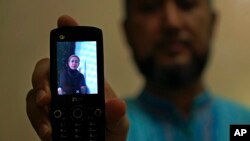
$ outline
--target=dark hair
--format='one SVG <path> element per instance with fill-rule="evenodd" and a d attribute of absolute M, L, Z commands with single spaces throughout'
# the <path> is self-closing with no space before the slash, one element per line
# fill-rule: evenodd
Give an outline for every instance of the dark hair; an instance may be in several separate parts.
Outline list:
<path fill-rule="evenodd" d="M 74 57 L 78 59 L 79 63 L 80 62 L 80 58 L 76 55 L 72 54 L 74 55 L 71 55 L 68 59 L 68 63 L 70 60 L 70 59 Z"/>

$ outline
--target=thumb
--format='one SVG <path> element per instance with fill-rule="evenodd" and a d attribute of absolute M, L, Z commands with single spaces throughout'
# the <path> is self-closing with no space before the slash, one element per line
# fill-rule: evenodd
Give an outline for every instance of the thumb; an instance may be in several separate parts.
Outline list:
<path fill-rule="evenodd" d="M 59 17 L 57 23 L 58 27 L 69 26 L 78 26 L 78 25 L 77 21 L 73 19 L 73 18 L 67 15 L 63 15 Z"/>
<path fill-rule="evenodd" d="M 125 141 L 126 139 L 129 126 L 129 123 L 127 118 L 125 114 L 126 114 L 126 104 L 123 100 L 119 99 L 106 80 L 105 85 L 105 95 L 106 103 L 105 101 L 106 111 L 106 140 L 109 141 Z"/>
<path fill-rule="evenodd" d="M 126 105 L 124 101 L 117 98 L 112 98 L 114 99 L 110 99 L 106 100 L 106 120 L 107 124 L 106 129 L 106 140 L 109 141 L 124 141 L 126 140 L 129 124 L 128 120 L 125 114 L 126 112 Z"/>

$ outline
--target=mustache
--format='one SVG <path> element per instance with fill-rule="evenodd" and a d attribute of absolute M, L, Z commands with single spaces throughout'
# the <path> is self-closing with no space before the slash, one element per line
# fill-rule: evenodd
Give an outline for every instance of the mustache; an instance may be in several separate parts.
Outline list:
<path fill-rule="evenodd" d="M 178 44 L 184 48 L 188 49 L 191 53 L 194 53 L 194 49 L 192 47 L 192 41 L 190 39 L 186 38 L 173 38 L 163 37 L 165 38 L 161 38 L 161 39 L 156 41 L 154 45 L 148 53 L 147 56 L 147 58 L 153 58 L 155 55 L 156 54 L 160 52 L 168 52 L 168 48 L 171 48 L 173 44 Z"/>
<path fill-rule="evenodd" d="M 160 39 L 156 41 L 155 45 L 155 49 L 157 50 L 166 48 L 170 48 L 173 44 L 178 44 L 186 48 L 190 49 L 192 45 L 191 39 L 190 39 L 186 37 L 173 37 L 165 36 Z"/>

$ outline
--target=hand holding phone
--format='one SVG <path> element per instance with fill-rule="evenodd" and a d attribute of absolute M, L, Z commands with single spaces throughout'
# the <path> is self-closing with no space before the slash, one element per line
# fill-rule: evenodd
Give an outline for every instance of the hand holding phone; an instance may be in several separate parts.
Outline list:
<path fill-rule="evenodd" d="M 85 141 L 105 141 L 105 111 L 104 88 L 103 56 L 103 52 L 102 33 L 100 29 L 94 27 L 78 26 L 74 26 L 72 27 L 63 27 L 55 29 L 51 31 L 50 64 L 51 71 L 50 74 L 50 84 L 52 97 L 51 102 L 51 114 L 50 116 L 52 128 L 52 141 L 64 140 L 79 141 L 77 140 Z"/>
<path fill-rule="evenodd" d="M 51 101 L 51 93 L 48 74 L 50 73 L 50 60 L 46 58 L 39 61 L 37 63 L 32 76 L 32 82 L 33 88 L 28 92 L 26 100 L 26 108 L 27 114 L 32 125 L 35 130 L 39 136 L 41 140 L 46 141 L 51 141 L 51 131 L 52 131 L 49 118 L 49 113 L 52 113 L 49 109 Z M 126 106 L 122 100 L 118 99 L 115 93 L 113 92 L 111 87 L 105 82 L 105 104 L 106 112 L 105 110 L 106 120 L 106 137 L 105 137 L 107 141 L 122 141 L 126 140 L 127 133 L 128 127 L 128 121 L 125 115 L 124 115 L 126 110 Z M 75 26 L 77 25 L 76 21 L 72 18 L 66 15 L 63 15 L 58 20 L 58 27 L 65 26 Z"/>

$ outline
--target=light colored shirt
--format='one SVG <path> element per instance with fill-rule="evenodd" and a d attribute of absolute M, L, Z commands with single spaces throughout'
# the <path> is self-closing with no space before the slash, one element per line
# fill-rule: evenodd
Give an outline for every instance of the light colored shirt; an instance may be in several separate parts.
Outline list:
<path fill-rule="evenodd" d="M 144 91 L 143 91 L 139 97 L 135 99 L 128 99 L 126 100 L 128 107 L 128 116 L 130 123 L 130 127 L 127 141 L 229 141 L 229 134 L 230 124 L 250 124 L 250 110 L 242 106 L 221 98 L 213 96 L 209 91 L 205 91 L 196 98 L 193 103 L 191 111 L 191 115 L 187 118 L 184 118 L 171 103 L 164 100 L 158 98 Z"/>

